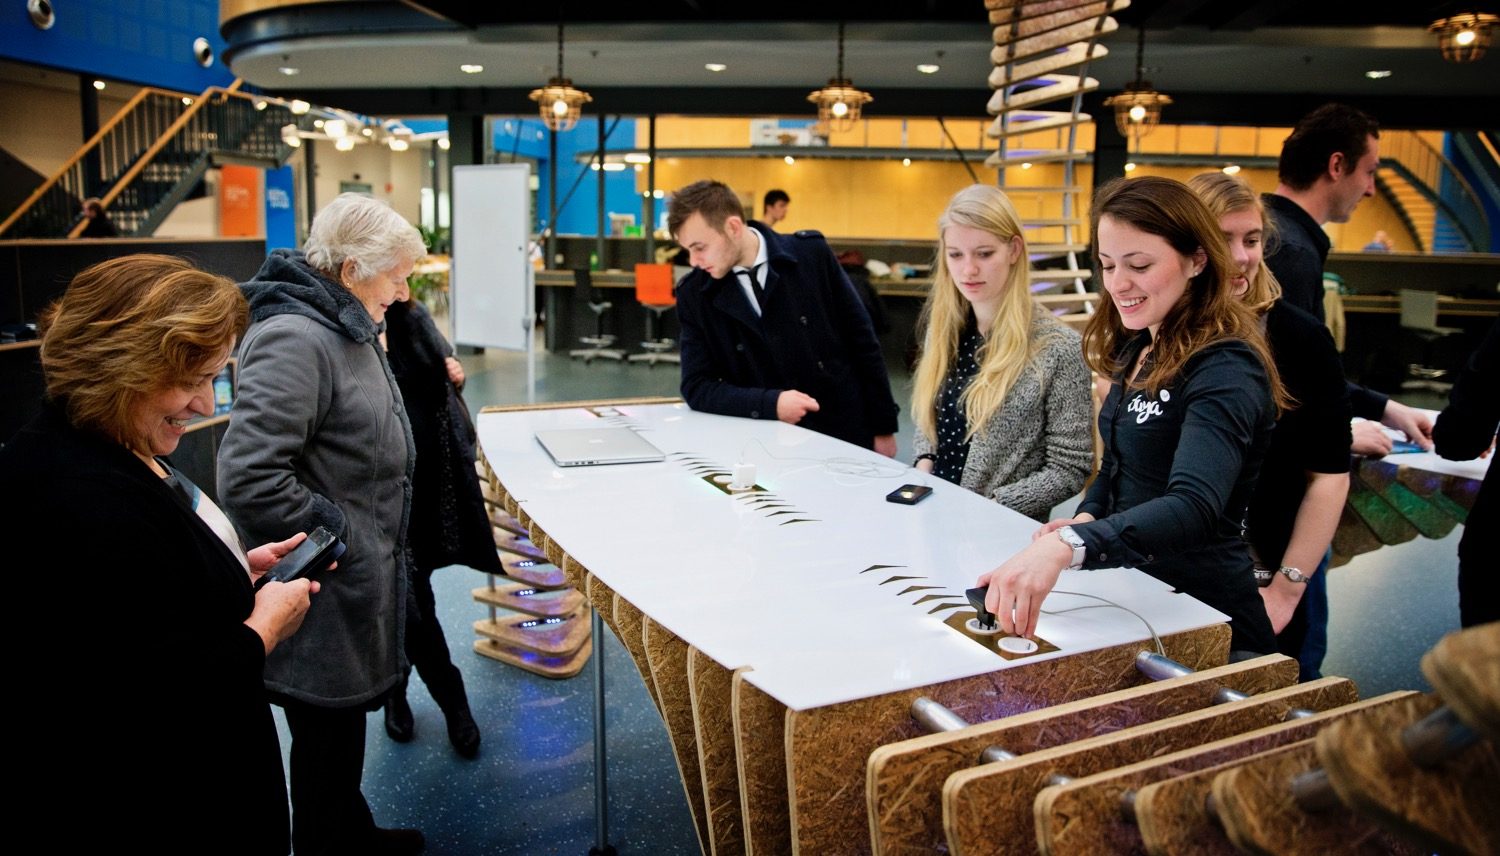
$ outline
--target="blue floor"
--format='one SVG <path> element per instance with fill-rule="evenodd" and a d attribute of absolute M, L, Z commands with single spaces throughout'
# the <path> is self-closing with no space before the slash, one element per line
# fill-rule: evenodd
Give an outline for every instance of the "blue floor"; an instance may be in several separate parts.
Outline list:
<path fill-rule="evenodd" d="M 386 737 L 379 712 L 368 717 L 364 790 L 380 826 L 416 826 L 427 834 L 429 854 L 586 854 L 595 843 L 593 770 L 592 661 L 578 677 L 559 681 L 544 679 L 474 654 L 472 622 L 487 614 L 469 595 L 485 578 L 467 568 L 439 570 L 433 580 L 440 616 L 456 664 L 462 670 L 484 742 L 480 758 L 464 761 L 449 748 L 442 715 L 415 674 L 408 694 L 418 730 L 415 742 L 399 745 Z M 1441 541 L 1419 539 L 1359 556 L 1330 574 L 1330 650 L 1323 673 L 1354 678 L 1364 698 L 1397 689 L 1429 689 L 1418 668 L 1419 657 L 1444 634 L 1457 628 L 1456 545 L 1461 529 Z M 664 726 L 620 641 L 606 630 L 602 646 L 606 679 L 610 841 L 622 856 L 689 854 L 700 850 Z M 677 394 L 678 367 L 575 361 L 538 353 L 535 401 Z M 525 355 L 493 352 L 461 357 L 469 376 L 465 397 L 476 414 L 481 406 L 527 402 Z M 898 403 L 910 395 L 906 372 L 893 365 L 892 379 Z M 902 412 L 901 459 L 909 457 L 912 425 Z M 276 714 L 284 753 L 291 743 L 278 709 Z"/>

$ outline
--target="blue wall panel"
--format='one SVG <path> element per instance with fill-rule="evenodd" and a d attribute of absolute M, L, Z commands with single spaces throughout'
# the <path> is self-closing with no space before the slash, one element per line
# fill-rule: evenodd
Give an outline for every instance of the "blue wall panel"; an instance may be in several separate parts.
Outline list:
<path fill-rule="evenodd" d="M 228 86 L 235 78 L 219 58 L 225 46 L 217 30 L 218 5 L 217 0 L 72 0 L 54 3 L 57 23 L 45 32 L 32 25 L 21 2 L 12 2 L 0 21 L 0 57 L 89 76 L 197 93 L 210 86 Z M 208 40 L 215 52 L 215 63 L 206 69 L 198 65 L 192 51 L 193 41 L 200 36 Z"/>

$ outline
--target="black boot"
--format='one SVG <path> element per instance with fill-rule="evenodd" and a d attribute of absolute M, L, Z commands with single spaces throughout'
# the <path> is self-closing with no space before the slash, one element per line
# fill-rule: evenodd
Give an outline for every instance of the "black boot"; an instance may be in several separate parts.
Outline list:
<path fill-rule="evenodd" d="M 410 742 L 414 736 L 414 717 L 406 698 L 404 685 L 392 691 L 384 706 L 384 718 L 385 730 L 391 739 L 400 743 Z"/>
<path fill-rule="evenodd" d="M 445 712 L 449 739 L 456 752 L 463 757 L 472 759 L 478 755 L 481 741 L 480 731 L 466 703 L 449 714 Z"/>

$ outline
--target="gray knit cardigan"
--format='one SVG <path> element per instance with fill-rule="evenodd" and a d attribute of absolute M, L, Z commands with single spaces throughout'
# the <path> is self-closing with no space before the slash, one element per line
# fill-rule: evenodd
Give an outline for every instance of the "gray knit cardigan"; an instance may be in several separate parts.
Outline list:
<path fill-rule="evenodd" d="M 1082 359 L 1081 336 L 1037 306 L 1031 328 L 1037 351 L 1007 394 L 1001 406 L 972 438 L 960 486 L 991 498 L 1005 506 L 1040 521 L 1058 504 L 1079 492 L 1091 473 L 1094 460 L 1089 372 Z M 913 440 L 915 454 L 936 452 L 932 440 L 919 430 Z"/>

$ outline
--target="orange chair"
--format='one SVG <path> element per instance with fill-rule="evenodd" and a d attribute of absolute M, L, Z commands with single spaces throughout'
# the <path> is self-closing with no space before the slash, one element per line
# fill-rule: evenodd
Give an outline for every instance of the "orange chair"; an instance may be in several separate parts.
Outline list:
<path fill-rule="evenodd" d="M 644 352 L 630 355 L 628 359 L 633 362 L 640 361 L 652 366 L 659 362 L 680 363 L 680 355 L 671 351 L 675 346 L 674 340 L 658 337 L 657 329 L 662 315 L 675 305 L 673 271 L 671 264 L 650 264 L 642 263 L 635 265 L 636 299 L 648 312 L 646 328 L 647 340 L 640 342 Z"/>

